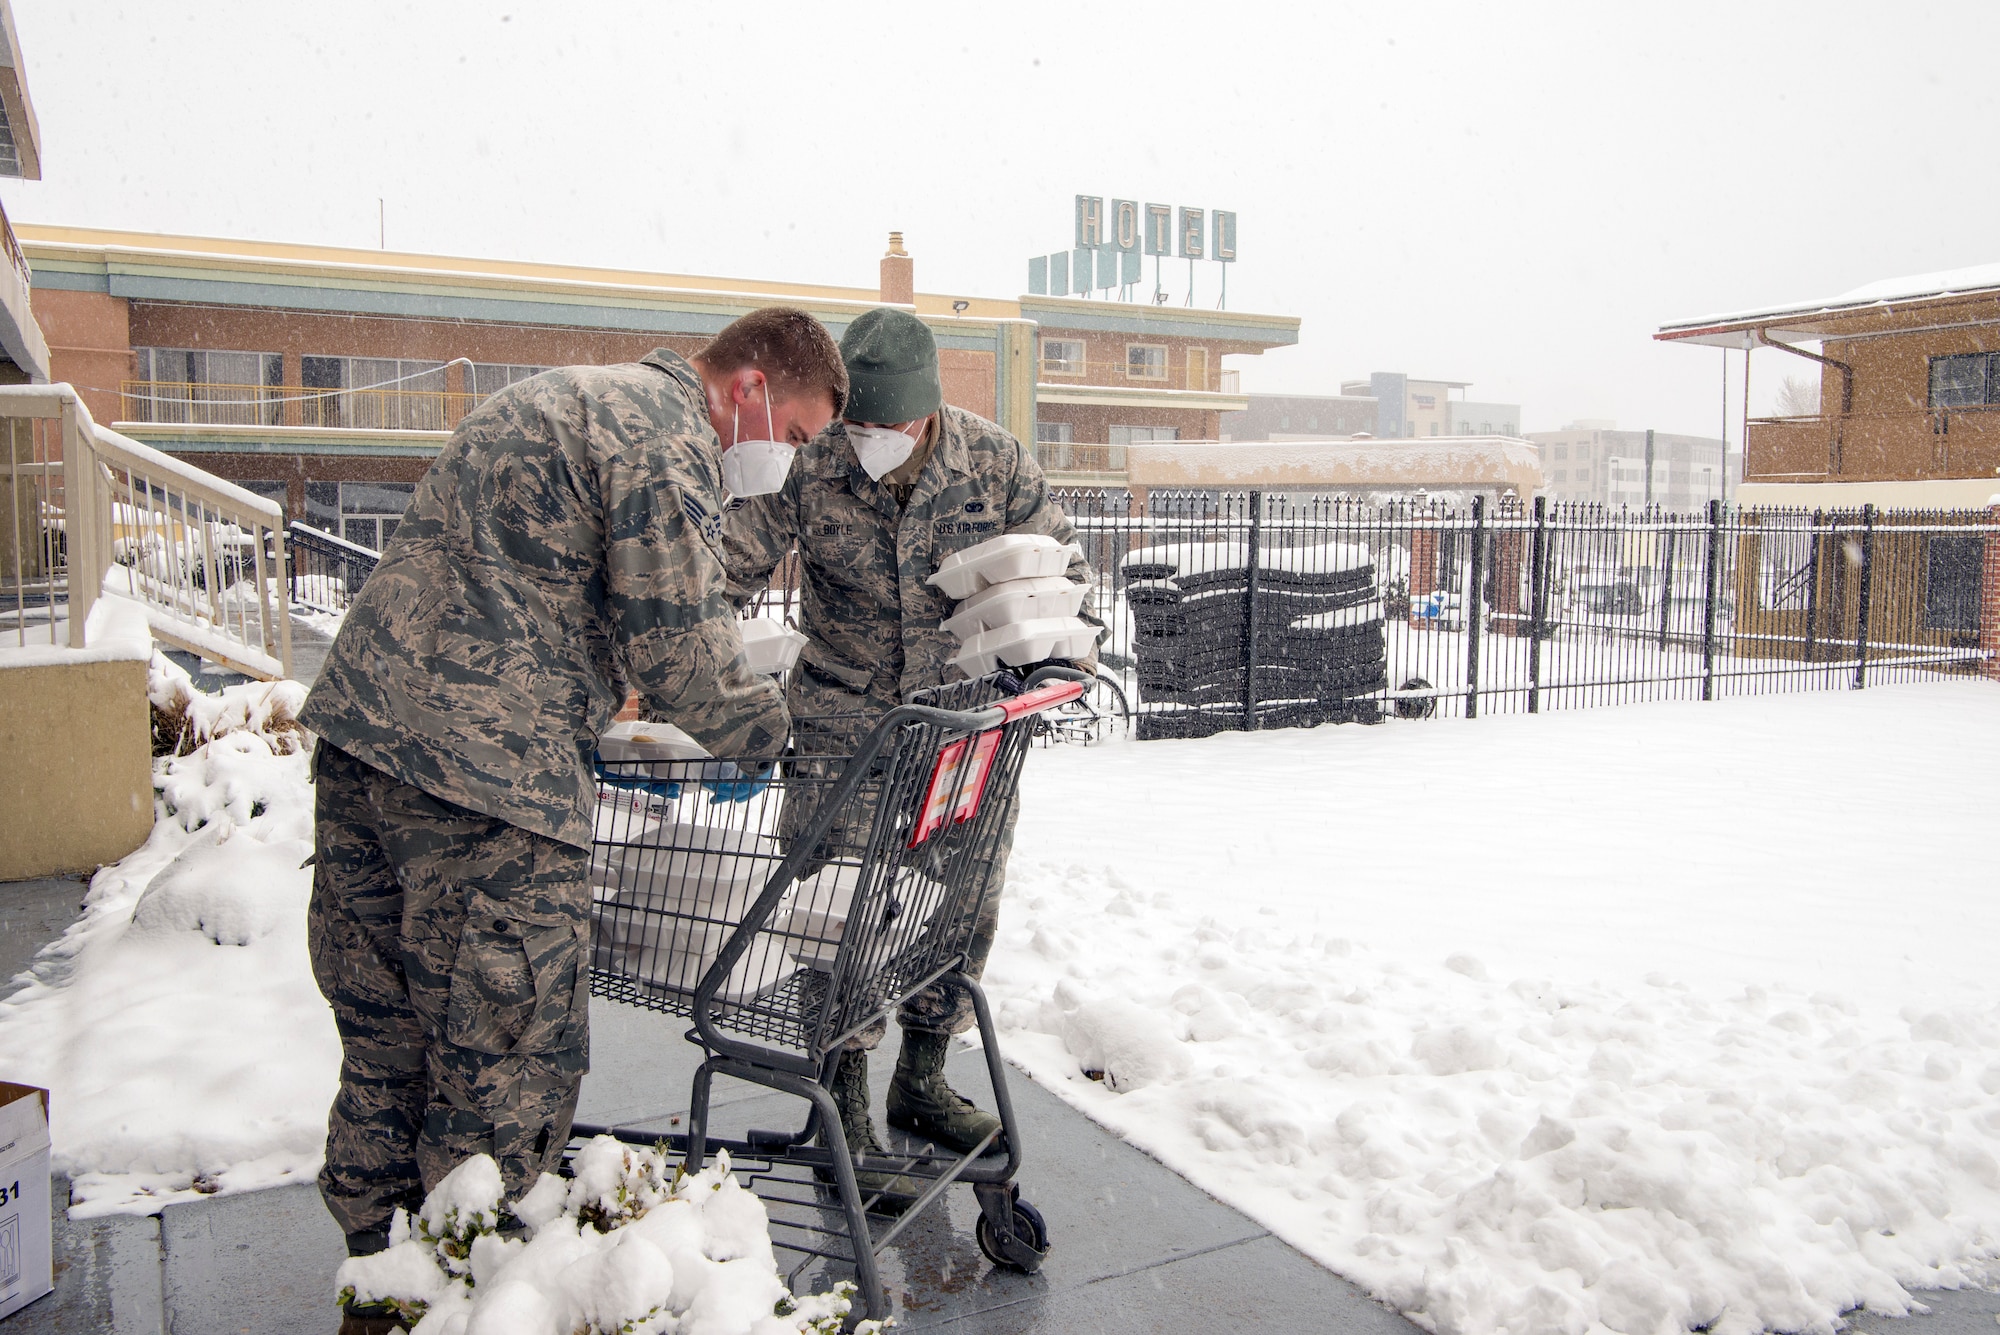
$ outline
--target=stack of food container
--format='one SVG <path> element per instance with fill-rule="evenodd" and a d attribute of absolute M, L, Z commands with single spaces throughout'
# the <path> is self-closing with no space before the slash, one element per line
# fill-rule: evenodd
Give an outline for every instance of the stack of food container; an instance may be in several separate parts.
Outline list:
<path fill-rule="evenodd" d="M 617 723 L 599 739 L 599 757 L 612 767 L 600 788 L 597 841 L 592 852 L 594 965 L 681 991 L 693 990 L 761 890 L 779 858 L 776 842 L 759 831 L 766 822 L 740 804 L 701 803 L 699 786 L 704 780 L 736 778 L 735 768 L 714 760 L 688 734 L 668 723 Z M 799 966 L 778 944 L 761 937 L 735 968 L 718 999 L 739 1003 L 779 985 Z M 688 818 L 714 811 L 722 818 L 714 824 Z"/>
<path fill-rule="evenodd" d="M 952 616 L 941 624 L 962 642 L 954 662 L 969 678 L 1050 659 L 1082 659 L 1092 651 L 1100 631 L 1077 616 L 1088 587 L 1065 578 L 1065 571 L 1081 549 L 1043 535 L 1010 533 L 948 556 L 928 582 L 959 603 Z"/>

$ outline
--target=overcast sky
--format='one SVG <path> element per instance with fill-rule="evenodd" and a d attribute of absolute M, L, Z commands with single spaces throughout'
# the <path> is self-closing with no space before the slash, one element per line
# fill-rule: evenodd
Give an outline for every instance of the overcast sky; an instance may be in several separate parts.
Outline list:
<path fill-rule="evenodd" d="M 1375 369 L 1472 382 L 1472 398 L 1521 403 L 1531 431 L 1590 416 L 1713 436 L 1722 419 L 1719 351 L 1655 345 L 1649 336 L 1668 319 L 1837 294 L 1867 281 L 1999 259 L 2000 174 L 1992 170 L 2000 6 L 1989 3 L 1339 4 L 553 4 L 199 3 L 12 0 L 42 134 L 45 180 L 0 186 L 16 220 L 374 247 L 382 197 L 390 249 L 871 286 L 888 230 L 905 231 L 921 290 L 999 296 L 1025 290 L 1027 257 L 1068 246 L 1075 193 L 1236 210 L 1242 259 L 1230 271 L 1229 306 L 1304 318 L 1298 348 L 1232 361 L 1251 391 L 1328 392 Z M 1806 363 L 1760 351 L 1753 372 L 1753 408 Z M 1217 265 L 1197 265 L 1196 304 L 1215 304 Z M 1185 261 L 1164 268 L 1176 305 L 1186 296 Z"/>

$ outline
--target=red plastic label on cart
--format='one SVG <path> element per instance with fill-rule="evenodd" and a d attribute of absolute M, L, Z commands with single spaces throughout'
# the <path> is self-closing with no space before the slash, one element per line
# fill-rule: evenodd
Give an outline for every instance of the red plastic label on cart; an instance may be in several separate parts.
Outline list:
<path fill-rule="evenodd" d="M 963 738 L 944 747 L 940 753 L 926 790 L 923 806 L 907 847 L 915 848 L 948 823 L 960 823 L 976 813 L 1003 732 L 997 729 L 969 738 Z"/>

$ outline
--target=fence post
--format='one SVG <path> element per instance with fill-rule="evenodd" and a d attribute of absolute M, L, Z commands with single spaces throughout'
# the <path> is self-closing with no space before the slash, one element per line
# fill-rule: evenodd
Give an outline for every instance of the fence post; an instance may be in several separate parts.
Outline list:
<path fill-rule="evenodd" d="M 63 453 L 66 592 L 69 602 L 69 648 L 86 648 L 85 624 L 100 590 L 105 571 L 99 555 L 107 542 L 104 530 L 110 519 L 109 506 L 99 504 L 99 476 L 94 457 L 83 438 L 74 402 L 62 401 L 55 427 L 56 440 Z M 34 429 L 34 419 L 27 419 L 31 434 Z"/>
<path fill-rule="evenodd" d="M 1255 674 L 1258 655 L 1258 628 L 1257 599 L 1262 492 L 1253 490 L 1249 493 L 1250 510 L 1247 538 L 1245 613 L 1246 626 L 1243 701 L 1243 731 L 1257 730 Z"/>
<path fill-rule="evenodd" d="M 1713 682 L 1715 650 L 1715 637 L 1719 592 L 1721 555 L 1721 501 L 1713 498 L 1709 503 L 1709 525 L 1707 547 L 1703 641 L 1702 701 L 1715 699 Z"/>
<path fill-rule="evenodd" d="M 1814 509 L 1809 521 L 1808 585 L 1805 659 L 1809 664 L 1817 661 L 1816 639 L 1819 619 L 1820 554 L 1822 511 Z"/>
<path fill-rule="evenodd" d="M 1858 690 L 1865 688 L 1871 595 L 1872 554 L 1875 508 L 1872 503 L 1862 506 L 1863 530 L 1861 548 L 1861 564 L 1856 635 L 1856 664 L 1853 687 Z"/>
<path fill-rule="evenodd" d="M 1659 588 L 1660 592 L 1660 621 L 1658 635 L 1658 648 L 1664 652 L 1667 647 L 1670 627 L 1673 586 L 1672 580 L 1677 530 L 1670 525 L 1666 530 Z"/>
<path fill-rule="evenodd" d="M 1484 601 L 1484 553 L 1485 523 L 1483 496 L 1474 496 L 1472 504 L 1473 529 L 1468 586 L 1460 603 L 1467 634 L 1466 663 L 1466 715 L 1468 719 L 1477 717 L 1478 680 L 1480 633 Z"/>
<path fill-rule="evenodd" d="M 1989 678 L 2000 680 L 2000 499 L 1986 510 L 1986 526 L 1982 544 L 1982 567 L 1979 644 L 1983 656 L 1982 673 Z"/>
<path fill-rule="evenodd" d="M 1529 677 L 1528 712 L 1539 713 L 1542 628 L 1547 609 L 1546 565 L 1547 551 L 1547 514 L 1546 495 L 1537 495 L 1534 499 L 1534 527 L 1531 546 L 1529 647 Z"/>

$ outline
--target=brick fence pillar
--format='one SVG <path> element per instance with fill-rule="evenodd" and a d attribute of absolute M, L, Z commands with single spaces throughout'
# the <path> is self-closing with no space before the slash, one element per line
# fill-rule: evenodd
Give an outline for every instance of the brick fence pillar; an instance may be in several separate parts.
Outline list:
<path fill-rule="evenodd" d="M 1521 619 L 1521 578 L 1525 561 L 1526 534 L 1517 530 L 1509 529 L 1495 532 L 1492 537 L 1493 589 L 1491 632 L 1497 636 L 1526 637 L 1527 631 Z"/>
<path fill-rule="evenodd" d="M 1439 533 L 1435 527 L 1414 527 L 1411 533 L 1409 595 L 1411 606 L 1409 621 L 1412 626 L 1430 625 L 1428 619 L 1417 616 L 1416 609 L 1419 602 L 1438 588 L 1439 562 Z"/>
<path fill-rule="evenodd" d="M 1990 678 L 2000 681 L 2000 531 L 1990 531 L 1984 537 L 1979 643 L 1984 659 L 1983 673 Z M 2000 527 L 2000 496 L 1996 496 L 1989 505 L 1987 515 L 1990 524 Z"/>

